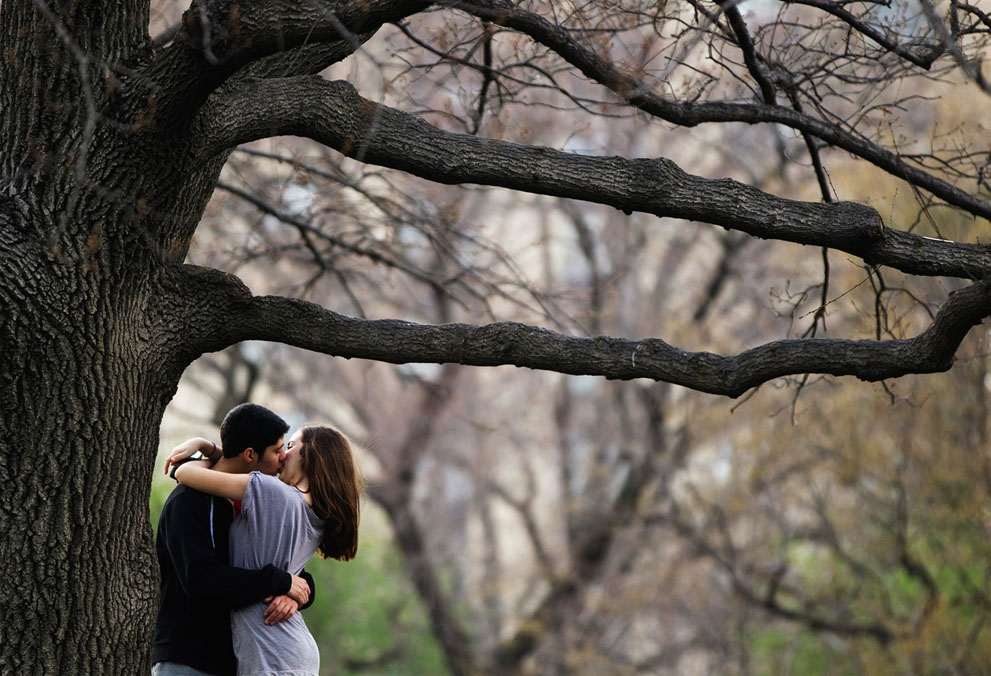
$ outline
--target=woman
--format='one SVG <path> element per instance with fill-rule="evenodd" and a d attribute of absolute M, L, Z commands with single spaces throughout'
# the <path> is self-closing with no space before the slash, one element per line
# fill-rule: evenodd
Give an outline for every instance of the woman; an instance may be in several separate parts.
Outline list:
<path fill-rule="evenodd" d="M 332 427 L 308 426 L 298 431 L 289 441 L 283 466 L 278 478 L 261 473 L 233 474 L 211 470 L 208 461 L 192 462 L 181 465 L 174 474 L 179 482 L 201 491 L 241 502 L 240 513 L 233 522 L 230 533 L 231 566 L 257 569 L 269 564 L 297 575 L 315 551 L 323 557 L 347 561 L 356 556 L 361 482 L 348 438 Z M 239 676 L 277 672 L 317 675 L 319 670 L 318 649 L 300 614 L 296 613 L 287 621 L 271 626 L 265 624 L 265 605 L 260 603 L 232 611 L 232 631 Z"/>

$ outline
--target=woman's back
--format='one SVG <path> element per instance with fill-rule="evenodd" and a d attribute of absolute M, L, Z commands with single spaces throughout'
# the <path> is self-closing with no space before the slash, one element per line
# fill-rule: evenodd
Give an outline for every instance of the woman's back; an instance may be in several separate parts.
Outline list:
<path fill-rule="evenodd" d="M 231 565 L 255 570 L 269 564 L 297 575 L 316 550 L 320 540 L 323 523 L 307 505 L 303 496 L 298 490 L 283 483 L 276 478 L 253 471 L 241 505 L 241 512 L 231 525 L 230 538 Z M 288 620 L 272 626 L 264 625 L 265 604 L 256 604 L 233 611 L 232 617 L 235 652 L 238 658 L 238 674 L 279 673 L 317 674 L 320 654 L 299 612 Z"/>

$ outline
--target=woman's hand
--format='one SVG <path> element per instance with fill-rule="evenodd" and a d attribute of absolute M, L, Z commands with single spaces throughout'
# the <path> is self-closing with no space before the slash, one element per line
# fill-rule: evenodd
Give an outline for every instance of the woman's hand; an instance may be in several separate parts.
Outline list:
<path fill-rule="evenodd" d="M 283 595 L 275 597 L 268 597 L 265 601 L 269 604 L 266 609 L 264 615 L 265 619 L 264 624 L 271 626 L 289 619 L 297 611 L 299 604 L 293 599 L 287 595 Z"/>
<path fill-rule="evenodd" d="M 166 459 L 164 471 L 166 475 L 169 473 L 170 466 L 173 466 L 198 452 L 200 452 L 212 459 L 216 445 L 212 442 L 206 439 L 200 438 L 192 438 L 173 448 L 171 455 Z"/>

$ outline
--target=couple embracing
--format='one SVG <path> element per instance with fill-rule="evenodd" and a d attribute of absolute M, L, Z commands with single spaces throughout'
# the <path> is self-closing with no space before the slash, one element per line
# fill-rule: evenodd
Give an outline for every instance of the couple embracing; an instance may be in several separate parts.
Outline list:
<path fill-rule="evenodd" d="M 333 427 L 305 426 L 283 444 L 288 425 L 272 411 L 255 404 L 243 404 L 231 410 L 221 425 L 221 446 L 204 439 L 192 439 L 175 448 L 165 464 L 179 484 L 166 501 L 159 522 L 156 545 L 161 572 L 161 592 L 153 652 L 153 676 L 252 675 L 317 676 L 320 653 L 298 610 L 312 602 L 313 579 L 301 569 L 314 553 L 343 561 L 353 559 L 357 545 L 361 482 L 349 440 Z M 204 458 L 189 460 L 197 452 Z"/>

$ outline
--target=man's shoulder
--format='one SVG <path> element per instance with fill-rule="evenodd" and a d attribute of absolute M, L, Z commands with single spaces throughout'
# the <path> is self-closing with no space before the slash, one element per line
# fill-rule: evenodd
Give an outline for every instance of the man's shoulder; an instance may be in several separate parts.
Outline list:
<path fill-rule="evenodd" d="M 175 487 L 166 500 L 162 510 L 163 514 L 176 510 L 183 511 L 207 508 L 213 499 L 213 496 L 185 485 L 180 484 Z"/>

